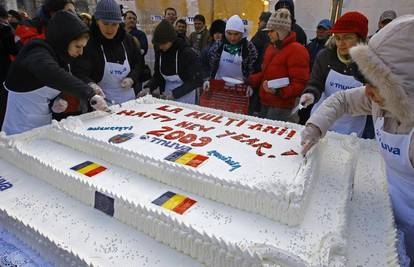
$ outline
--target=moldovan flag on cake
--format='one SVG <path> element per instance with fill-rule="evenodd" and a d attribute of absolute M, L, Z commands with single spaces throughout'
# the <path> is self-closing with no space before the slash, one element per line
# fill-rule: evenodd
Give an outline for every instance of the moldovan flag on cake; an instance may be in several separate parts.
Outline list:
<path fill-rule="evenodd" d="M 209 158 L 209 157 L 193 153 L 189 153 L 184 151 L 177 151 L 172 154 L 166 157 L 165 160 L 171 161 L 180 164 L 193 167 L 196 168 Z"/>
<path fill-rule="evenodd" d="M 196 201 L 182 195 L 176 194 L 170 191 L 168 191 L 152 202 L 152 203 L 167 209 L 175 212 L 181 215 L 193 205 L 197 202 Z"/>
<path fill-rule="evenodd" d="M 107 168 L 96 163 L 89 161 L 85 161 L 87 162 L 82 163 L 71 168 L 73 170 L 80 173 L 85 175 L 89 177 L 92 177 L 106 170 Z"/>

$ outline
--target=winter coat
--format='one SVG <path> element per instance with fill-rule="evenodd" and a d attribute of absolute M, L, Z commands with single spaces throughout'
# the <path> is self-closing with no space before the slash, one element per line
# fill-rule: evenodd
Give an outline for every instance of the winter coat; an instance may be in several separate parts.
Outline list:
<path fill-rule="evenodd" d="M 131 35 L 137 38 L 140 44 L 142 50 L 144 50 L 144 52 L 143 56 L 145 56 L 147 54 L 148 50 L 148 42 L 146 34 L 142 31 L 138 29 L 135 27 L 128 33 Z"/>
<path fill-rule="evenodd" d="M 325 48 L 325 44 L 327 41 L 327 39 L 323 39 L 315 38 L 310 41 L 310 42 L 306 47 L 308 50 L 310 57 L 310 68 L 312 69 L 313 66 L 318 55 L 321 50 Z"/>
<path fill-rule="evenodd" d="M 204 28 L 201 32 L 197 32 L 195 31 L 190 34 L 189 39 L 190 46 L 192 47 L 197 54 L 198 55 L 200 55 L 203 49 L 208 45 L 210 38 L 210 34 L 207 28 Z"/>
<path fill-rule="evenodd" d="M 59 22 L 55 23 L 56 27 L 49 28 L 46 36 L 46 40 L 41 40 L 37 39 L 29 42 L 19 53 L 15 61 L 11 64 L 9 72 L 5 82 L 6 87 L 11 91 L 23 93 L 33 91 L 42 87 L 47 86 L 63 92 L 66 92 L 88 101 L 94 94 L 92 89 L 86 84 L 68 72 L 69 70 L 68 65 L 72 59 L 67 52 L 69 43 L 75 38 L 88 31 L 87 26 L 79 19 L 69 12 L 64 12 L 66 17 L 72 19 L 71 27 L 62 27 L 58 26 Z"/>
<path fill-rule="evenodd" d="M 337 52 L 336 45 L 332 48 L 326 48 L 320 51 L 313 66 L 311 76 L 309 80 L 303 93 L 312 93 L 315 97 L 315 103 L 320 100 L 321 95 L 325 90 L 325 83 L 329 73 L 331 69 L 339 73 L 344 75 L 351 76 L 354 72 L 354 67 L 352 63 L 348 65 L 340 61 L 338 57 Z"/>
<path fill-rule="evenodd" d="M 19 47 L 15 42 L 13 30 L 11 26 L 8 23 L 0 22 L 0 83 L 3 83 L 6 77 L 10 64 L 11 64 L 10 55 L 12 55 L 16 56 L 19 50 Z"/>
<path fill-rule="evenodd" d="M 249 81 L 254 88 L 259 87 L 259 92 L 262 105 L 270 107 L 289 109 L 295 107 L 295 99 L 300 96 L 309 78 L 309 56 L 306 48 L 297 42 L 296 41 L 296 33 L 292 32 L 283 40 L 281 48 L 276 47 L 275 45 L 269 45 L 266 49 L 262 66 L 262 71 L 258 73 L 251 75 Z M 278 93 L 274 94 L 265 92 L 262 85 L 264 81 L 269 80 L 288 77 L 290 81 L 289 85 L 276 91 Z"/>
<path fill-rule="evenodd" d="M 83 55 L 74 60 L 71 65 L 71 69 L 74 75 L 87 83 L 93 82 L 97 83 L 101 81 L 104 75 L 105 61 L 103 52 L 101 47 L 103 47 L 106 58 L 109 62 L 122 64 L 125 60 L 125 50 L 131 70 L 127 76 L 133 80 L 135 86 L 139 81 L 139 79 L 144 66 L 144 60 L 135 41 L 131 35 L 127 34 L 125 30 L 120 26 L 114 38 L 110 40 L 105 38 L 101 33 L 95 20 L 93 20 L 91 26 L 91 37 L 87 45 L 84 49 Z"/>
<path fill-rule="evenodd" d="M 262 64 L 265 51 L 270 42 L 270 40 L 268 36 L 268 33 L 259 29 L 257 33 L 255 34 L 251 40 L 251 41 L 254 45 L 256 48 L 258 53 L 258 57 L 255 64 L 255 72 L 259 72 L 261 70 L 261 66 Z"/>
<path fill-rule="evenodd" d="M 17 25 L 16 29 L 15 34 L 19 37 L 22 44 L 26 44 L 30 41 L 34 39 L 45 39 L 45 36 L 47 25 L 50 19 L 50 17 L 46 11 L 43 5 L 38 11 L 36 15 L 33 19 L 28 19 L 23 21 Z"/>
<path fill-rule="evenodd" d="M 242 63 L 242 71 L 244 78 L 245 82 L 247 82 L 249 77 L 254 71 L 254 65 L 257 59 L 257 51 L 253 43 L 249 41 L 244 37 L 241 42 L 242 48 L 241 47 Z M 210 64 L 211 70 L 211 74 L 210 79 L 214 79 L 216 75 L 219 68 L 221 56 L 224 48 L 224 44 L 229 41 L 225 40 L 216 41 L 212 46 L 209 51 Z"/>
<path fill-rule="evenodd" d="M 165 86 L 165 80 L 162 74 L 170 76 L 171 75 L 176 75 L 176 64 L 178 64 L 178 73 L 179 77 L 184 83 L 172 91 L 174 98 L 177 99 L 189 93 L 202 85 L 201 70 L 200 61 L 195 53 L 182 38 L 177 38 L 173 43 L 172 47 L 168 51 L 164 52 L 156 48 L 155 51 L 155 56 L 154 73 L 153 77 L 147 85 L 152 90 L 156 89 L 158 86 L 163 93 Z M 160 70 L 160 58 L 162 57 L 161 73 Z M 178 63 L 176 61 L 177 51 L 178 53 Z"/>

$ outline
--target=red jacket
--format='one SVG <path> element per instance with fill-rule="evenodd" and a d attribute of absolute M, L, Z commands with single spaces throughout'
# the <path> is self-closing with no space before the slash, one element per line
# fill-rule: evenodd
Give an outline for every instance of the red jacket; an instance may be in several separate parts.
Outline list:
<path fill-rule="evenodd" d="M 309 56 L 308 52 L 304 46 L 296 42 L 296 33 L 292 32 L 283 40 L 282 48 L 280 49 L 271 44 L 267 48 L 264 55 L 262 66 L 262 71 L 254 74 L 249 77 L 249 81 L 253 88 L 260 88 L 259 90 L 261 104 L 265 106 L 289 109 L 295 107 L 295 99 L 301 95 L 309 78 Z M 288 77 L 291 83 L 286 87 L 278 89 L 280 95 L 276 95 L 265 92 L 262 85 L 264 81 L 268 81 L 284 77 Z"/>

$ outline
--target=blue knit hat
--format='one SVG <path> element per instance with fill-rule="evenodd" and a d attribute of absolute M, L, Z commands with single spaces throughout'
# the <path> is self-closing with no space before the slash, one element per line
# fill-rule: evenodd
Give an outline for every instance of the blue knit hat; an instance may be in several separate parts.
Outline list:
<path fill-rule="evenodd" d="M 109 23 L 121 23 L 122 21 L 122 15 L 120 7 L 116 1 L 114 0 L 100 0 L 97 4 L 95 13 L 94 14 L 95 19 L 100 20 L 102 20 Z"/>

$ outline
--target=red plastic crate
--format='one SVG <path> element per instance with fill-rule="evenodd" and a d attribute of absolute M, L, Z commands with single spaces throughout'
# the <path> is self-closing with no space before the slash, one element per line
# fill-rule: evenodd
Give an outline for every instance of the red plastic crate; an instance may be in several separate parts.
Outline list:
<path fill-rule="evenodd" d="M 206 107 L 227 111 L 242 114 L 247 114 L 249 106 L 249 97 L 246 96 L 247 86 L 243 84 L 239 85 L 230 86 L 226 84 L 223 80 L 210 80 L 210 90 L 203 93 L 200 97 L 200 105 Z"/>

